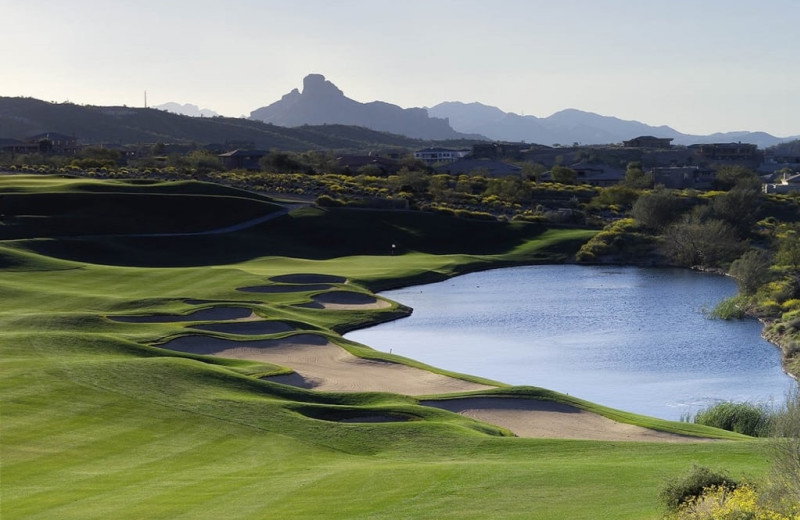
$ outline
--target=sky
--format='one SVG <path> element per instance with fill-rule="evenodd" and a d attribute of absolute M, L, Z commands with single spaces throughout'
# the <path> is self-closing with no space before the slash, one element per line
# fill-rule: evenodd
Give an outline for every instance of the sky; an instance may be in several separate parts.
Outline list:
<path fill-rule="evenodd" d="M 150 107 L 168 102 L 189 103 L 237 118 L 276 101 L 294 88 L 302 88 L 302 79 L 309 73 L 321 73 L 351 98 L 361 102 L 381 100 L 406 108 L 432 106 L 444 101 L 480 102 L 513 113 L 543 117 L 571 108 L 672 128 L 691 135 L 739 130 L 764 131 L 780 137 L 800 135 L 800 0 L 224 0 L 0 0 L 3 28 L 0 35 L 0 96 L 26 96 L 50 101 L 97 105 L 143 106 L 145 90 Z"/>

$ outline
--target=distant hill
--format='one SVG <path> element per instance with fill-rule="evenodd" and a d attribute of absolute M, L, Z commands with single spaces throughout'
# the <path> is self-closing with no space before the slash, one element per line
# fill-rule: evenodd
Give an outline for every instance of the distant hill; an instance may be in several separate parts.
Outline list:
<path fill-rule="evenodd" d="M 153 108 L 177 114 L 195 117 L 212 117 L 219 116 L 218 112 L 205 108 L 201 109 L 197 105 L 191 104 L 182 104 L 172 102 L 162 104 L 153 106 Z"/>
<path fill-rule="evenodd" d="M 211 117 L 189 117 L 151 108 L 84 106 L 67 103 L 55 104 L 31 98 L 0 97 L 0 138 L 22 139 L 44 132 L 55 132 L 74 136 L 83 144 L 183 143 L 212 144 L 239 143 L 251 143 L 257 148 L 291 151 L 324 150 L 368 151 L 377 148 L 396 148 L 411 149 L 431 146 L 431 141 L 410 138 L 360 127 L 339 125 L 304 126 L 297 128 L 287 128 L 241 118 Z M 441 146 L 468 147 L 472 141 L 449 141 L 436 143 Z"/>
<path fill-rule="evenodd" d="M 251 119 L 287 127 L 295 127 L 303 125 L 338 124 L 361 126 L 375 130 L 394 133 L 420 139 L 442 140 L 447 139 L 486 139 L 479 135 L 469 135 L 453 130 L 446 119 L 429 116 L 427 110 L 422 108 L 404 108 L 380 101 L 362 103 L 346 97 L 342 91 L 320 74 L 310 74 L 303 79 L 303 92 L 295 89 L 283 96 L 280 100 L 251 112 Z"/>
<path fill-rule="evenodd" d="M 547 144 L 604 144 L 617 143 L 643 135 L 649 135 L 674 139 L 674 144 L 684 145 L 714 142 L 745 142 L 755 144 L 762 148 L 795 139 L 800 136 L 779 138 L 763 132 L 739 132 L 717 133 L 707 136 L 684 134 L 667 126 L 652 126 L 636 121 L 630 121 L 573 109 L 564 110 L 544 118 L 525 116 L 503 111 L 498 108 L 478 103 L 444 102 L 428 109 L 429 113 L 436 117 L 447 118 L 454 129 L 462 132 L 479 133 L 495 140 Z"/>

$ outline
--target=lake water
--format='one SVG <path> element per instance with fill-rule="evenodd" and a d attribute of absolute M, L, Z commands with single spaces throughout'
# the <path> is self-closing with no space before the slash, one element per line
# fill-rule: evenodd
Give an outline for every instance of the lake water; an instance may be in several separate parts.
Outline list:
<path fill-rule="evenodd" d="M 729 278 L 685 270 L 624 267 L 559 265 L 519 267 L 468 274 L 439 283 L 380 293 L 415 309 L 411 317 L 349 333 L 346 337 L 380 350 L 412 358 L 437 367 L 517 385 L 540 386 L 627 411 L 673 420 L 719 400 L 762 402 L 781 401 L 796 383 L 781 370 L 780 350 L 760 337 L 761 324 L 754 320 L 732 321 L 710 320 L 702 313 L 723 299 L 736 294 L 736 284 Z"/>

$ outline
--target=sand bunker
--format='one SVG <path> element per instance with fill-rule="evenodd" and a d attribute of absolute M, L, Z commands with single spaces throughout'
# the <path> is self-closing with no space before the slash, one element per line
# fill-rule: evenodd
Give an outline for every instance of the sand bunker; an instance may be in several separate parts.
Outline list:
<path fill-rule="evenodd" d="M 173 314 L 161 314 L 118 316 L 108 316 L 109 319 L 120 322 L 141 323 L 165 323 L 203 321 L 260 320 L 261 318 L 254 313 L 251 308 L 243 307 L 216 306 L 211 308 L 198 310 L 185 315 Z"/>
<path fill-rule="evenodd" d="M 266 380 L 323 391 L 342 392 L 389 392 L 410 395 L 426 395 L 479 390 L 491 387 L 440 375 L 401 364 L 358 358 L 322 336 L 314 334 L 297 334 L 283 339 L 267 340 L 235 341 L 200 335 L 193 335 L 176 338 L 158 347 L 189 353 L 259 361 L 292 368 L 296 374 L 266 378 Z"/>
<path fill-rule="evenodd" d="M 338 310 L 352 310 L 381 309 L 391 307 L 390 303 L 367 294 L 350 291 L 333 291 L 315 295 L 311 298 L 315 301 L 311 303 L 297 305 L 298 307 L 319 309 Z"/>
<path fill-rule="evenodd" d="M 485 422 L 503 427 L 520 437 L 623 441 L 676 442 L 701 442 L 710 440 L 655 431 L 632 425 L 617 422 L 602 416 L 567 405 L 552 402 L 529 399 L 500 397 L 477 397 L 447 400 L 426 400 L 419 404 L 449 410 Z"/>
<path fill-rule="evenodd" d="M 212 323 L 190 326 L 190 328 L 208 331 L 242 335 L 258 335 L 273 334 L 294 331 L 294 327 L 280 321 L 262 320 L 256 320 L 252 321 L 241 321 L 222 323 Z"/>
<path fill-rule="evenodd" d="M 331 289 L 333 286 L 329 284 L 275 284 L 273 285 L 266 285 L 242 287 L 236 289 L 237 291 L 255 293 L 269 293 L 273 294 L 280 293 L 289 293 L 313 291 L 321 291 Z"/>
<path fill-rule="evenodd" d="M 346 283 L 346 278 L 339 276 L 323 274 L 301 273 L 293 274 L 280 275 L 272 277 L 268 280 L 279 283 L 300 284 L 316 284 L 320 283 L 331 284 L 337 284 Z"/>

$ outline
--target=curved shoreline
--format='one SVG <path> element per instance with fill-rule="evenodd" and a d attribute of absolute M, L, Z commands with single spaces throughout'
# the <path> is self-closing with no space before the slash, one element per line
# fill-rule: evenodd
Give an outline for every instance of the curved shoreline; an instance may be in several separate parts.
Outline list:
<path fill-rule="evenodd" d="M 457 372 L 462 372 L 470 374 L 483 374 L 495 380 L 502 381 L 506 381 L 510 377 L 513 385 L 521 385 L 534 384 L 549 387 L 555 387 L 574 395 L 598 395 L 581 384 L 564 387 L 562 384 L 554 383 L 555 379 L 550 377 L 545 374 L 540 377 L 526 379 L 524 373 L 511 369 L 504 371 L 502 364 L 498 363 L 497 368 L 493 365 L 485 372 L 477 371 L 474 363 L 461 363 L 458 359 L 459 354 L 458 345 L 452 341 L 447 344 L 447 350 L 439 354 L 433 353 L 427 354 L 428 350 L 422 346 L 427 345 L 435 345 L 438 340 L 429 331 L 426 336 L 424 331 L 415 328 L 413 324 L 409 323 L 395 328 L 384 329 L 383 333 L 376 331 L 373 336 L 372 332 L 361 335 L 346 336 L 353 340 L 369 345 L 377 344 L 380 345 L 379 349 L 384 352 L 390 352 L 389 347 L 393 347 L 395 352 L 405 352 L 405 355 L 413 359 L 419 359 L 434 366 L 441 367 L 450 367 Z M 746 395 L 759 396 L 758 399 L 763 395 L 765 399 L 770 399 L 769 395 L 774 396 L 783 396 L 788 388 L 794 388 L 794 382 L 798 380 L 797 376 L 788 369 L 785 356 L 773 357 L 771 349 L 781 345 L 775 340 L 775 336 L 766 334 L 766 325 L 760 330 L 752 323 L 738 325 L 734 323 L 730 325 L 735 330 L 746 330 L 747 334 L 741 338 L 740 343 L 743 349 L 748 345 L 757 346 L 759 355 L 756 359 L 764 362 L 759 362 L 759 366 L 763 365 L 769 369 L 769 379 L 764 381 L 770 382 L 775 381 L 774 385 L 768 387 L 771 394 L 766 390 L 760 393 L 759 390 L 748 387 L 751 391 Z M 429 289 L 422 289 L 418 292 L 430 292 L 431 296 L 427 299 L 421 299 L 417 303 L 416 290 L 385 293 L 380 293 L 384 298 L 403 301 L 403 294 L 411 300 L 407 299 L 408 305 L 419 306 L 424 309 L 426 306 L 425 302 L 437 302 L 442 298 L 452 298 L 456 297 L 467 300 L 480 298 L 480 291 L 469 291 L 470 283 L 466 282 L 459 285 L 459 282 L 450 282 L 444 283 L 438 282 L 438 285 L 431 285 Z M 639 414 L 649 415 L 652 413 L 656 413 L 658 417 L 670 418 L 677 417 L 677 412 L 669 412 L 674 409 L 674 404 L 670 396 L 665 394 L 664 399 L 658 401 L 656 407 L 659 411 L 653 412 L 653 408 L 648 414 L 648 408 L 644 400 L 637 401 L 620 398 L 615 398 L 612 394 L 616 393 L 622 396 L 616 386 L 611 387 L 606 391 L 598 394 L 605 397 L 597 397 L 599 402 L 616 403 L 615 406 L 623 410 L 628 410 L 632 407 Z M 736 289 L 734 284 L 721 278 L 716 278 L 716 282 L 712 279 L 701 279 L 699 287 L 720 287 L 719 291 L 715 291 L 704 296 L 699 299 L 698 308 L 706 308 L 707 304 L 705 299 L 710 297 L 713 301 L 736 294 Z M 693 270 L 689 270 L 673 266 L 658 266 L 654 268 L 655 270 L 655 277 L 660 280 L 663 275 L 658 274 L 658 271 L 665 269 L 668 271 L 675 270 L 674 276 L 683 281 L 686 289 L 697 286 L 693 281 L 691 277 L 697 275 L 689 274 Z M 550 269 L 570 268 L 569 264 L 573 264 L 573 268 L 578 268 L 582 267 L 589 270 L 594 267 L 609 268 L 608 264 L 575 264 L 574 262 L 564 263 L 551 263 L 544 264 L 540 263 L 526 264 L 526 266 L 550 266 Z M 699 327 L 698 332 L 706 327 L 710 327 L 714 331 L 713 336 L 715 338 L 727 334 L 724 323 L 718 323 L 712 327 L 712 325 L 696 324 L 698 316 L 695 316 L 691 322 L 695 327 Z M 411 337 L 417 338 L 416 333 L 425 335 L 425 340 L 421 340 L 417 339 L 407 347 L 407 350 L 402 350 L 403 340 L 398 337 L 399 332 L 407 330 L 413 335 Z M 497 274 L 498 278 L 494 278 L 490 275 L 480 278 L 481 282 L 475 281 L 475 284 L 488 287 L 493 283 L 487 280 L 507 280 L 515 278 L 513 274 Z M 711 394 L 717 399 L 725 400 L 738 398 L 736 392 L 713 392 Z M 484 266 L 480 269 L 471 269 L 472 272 L 479 271 L 493 271 L 497 269 L 508 269 L 505 265 L 493 265 L 489 266 Z M 740 349 L 736 349 L 737 355 L 734 359 L 738 359 L 736 366 L 740 365 L 750 356 Z M 610 268 L 616 272 L 615 267 L 623 269 L 630 268 L 641 268 L 642 266 L 632 266 L 625 264 L 612 264 L 614 265 Z M 682 400 L 679 404 L 687 407 L 699 405 L 690 401 L 691 397 L 687 397 L 688 400 Z M 364 324 L 358 327 L 353 327 L 353 330 L 369 328 L 378 325 L 374 323 Z M 437 278 L 443 277 L 447 280 L 455 279 L 461 273 L 448 276 L 445 276 L 441 273 L 435 273 L 443 276 L 434 276 Z M 503 299 L 501 291 L 500 295 L 494 295 L 493 292 L 491 297 L 493 302 L 498 303 Z M 477 353 L 480 349 L 480 343 L 473 345 L 471 352 Z M 718 271 L 711 272 L 703 270 L 702 274 L 725 275 Z M 735 372 L 731 372 L 725 376 L 734 381 L 736 376 Z M 503 350 L 505 357 L 514 355 L 512 350 Z M 773 347 L 760 343 L 759 336 L 770 343 Z M 501 330 L 495 330 L 489 333 L 493 336 L 501 334 Z M 668 403 L 671 408 L 669 410 L 663 407 L 659 408 L 662 403 Z M 453 285 L 459 288 L 452 291 L 446 289 Z M 455 360 L 455 364 L 448 364 L 447 360 L 451 358 Z M 584 274 L 580 276 L 592 278 L 592 274 Z M 458 334 L 458 328 L 452 330 L 452 334 Z M 720 349 L 713 349 L 708 352 L 720 352 Z M 649 266 L 644 266 L 645 270 L 654 270 Z M 550 274 L 551 278 L 561 276 L 556 274 Z M 446 292 L 440 293 L 434 288 L 438 286 L 440 291 Z M 471 344 L 468 338 L 465 338 L 466 344 Z M 548 284 L 547 288 L 552 290 L 552 285 Z M 704 385 L 699 391 L 701 391 L 709 385 Z M 417 284 L 411 284 L 403 287 L 410 287 Z M 551 295 L 552 298 L 556 299 L 558 295 Z M 513 308 L 507 312 L 515 312 Z M 487 337 L 487 341 L 491 342 L 491 338 Z M 424 345 L 420 344 L 420 341 L 425 341 Z M 636 329 L 634 325 L 633 333 L 635 334 Z M 727 275 L 726 280 L 732 280 Z M 689 391 L 684 394 L 690 396 Z M 526 334 L 532 334 L 535 332 L 529 332 Z M 569 370 L 568 366 L 563 369 Z M 532 309 L 528 312 L 535 312 Z M 561 271 L 551 271 L 560 273 Z M 680 274 L 681 270 L 685 274 Z M 459 315 L 461 311 L 456 311 Z M 501 299 L 496 301 L 497 297 Z M 581 341 L 579 338 L 575 341 Z M 683 396 L 684 392 L 679 394 Z M 441 331 L 445 334 L 448 332 Z M 481 334 L 477 330 L 476 333 Z M 721 343 L 720 347 L 724 347 Z M 538 384 L 534 381 L 539 381 Z M 435 294 L 439 296 L 432 296 Z"/>

